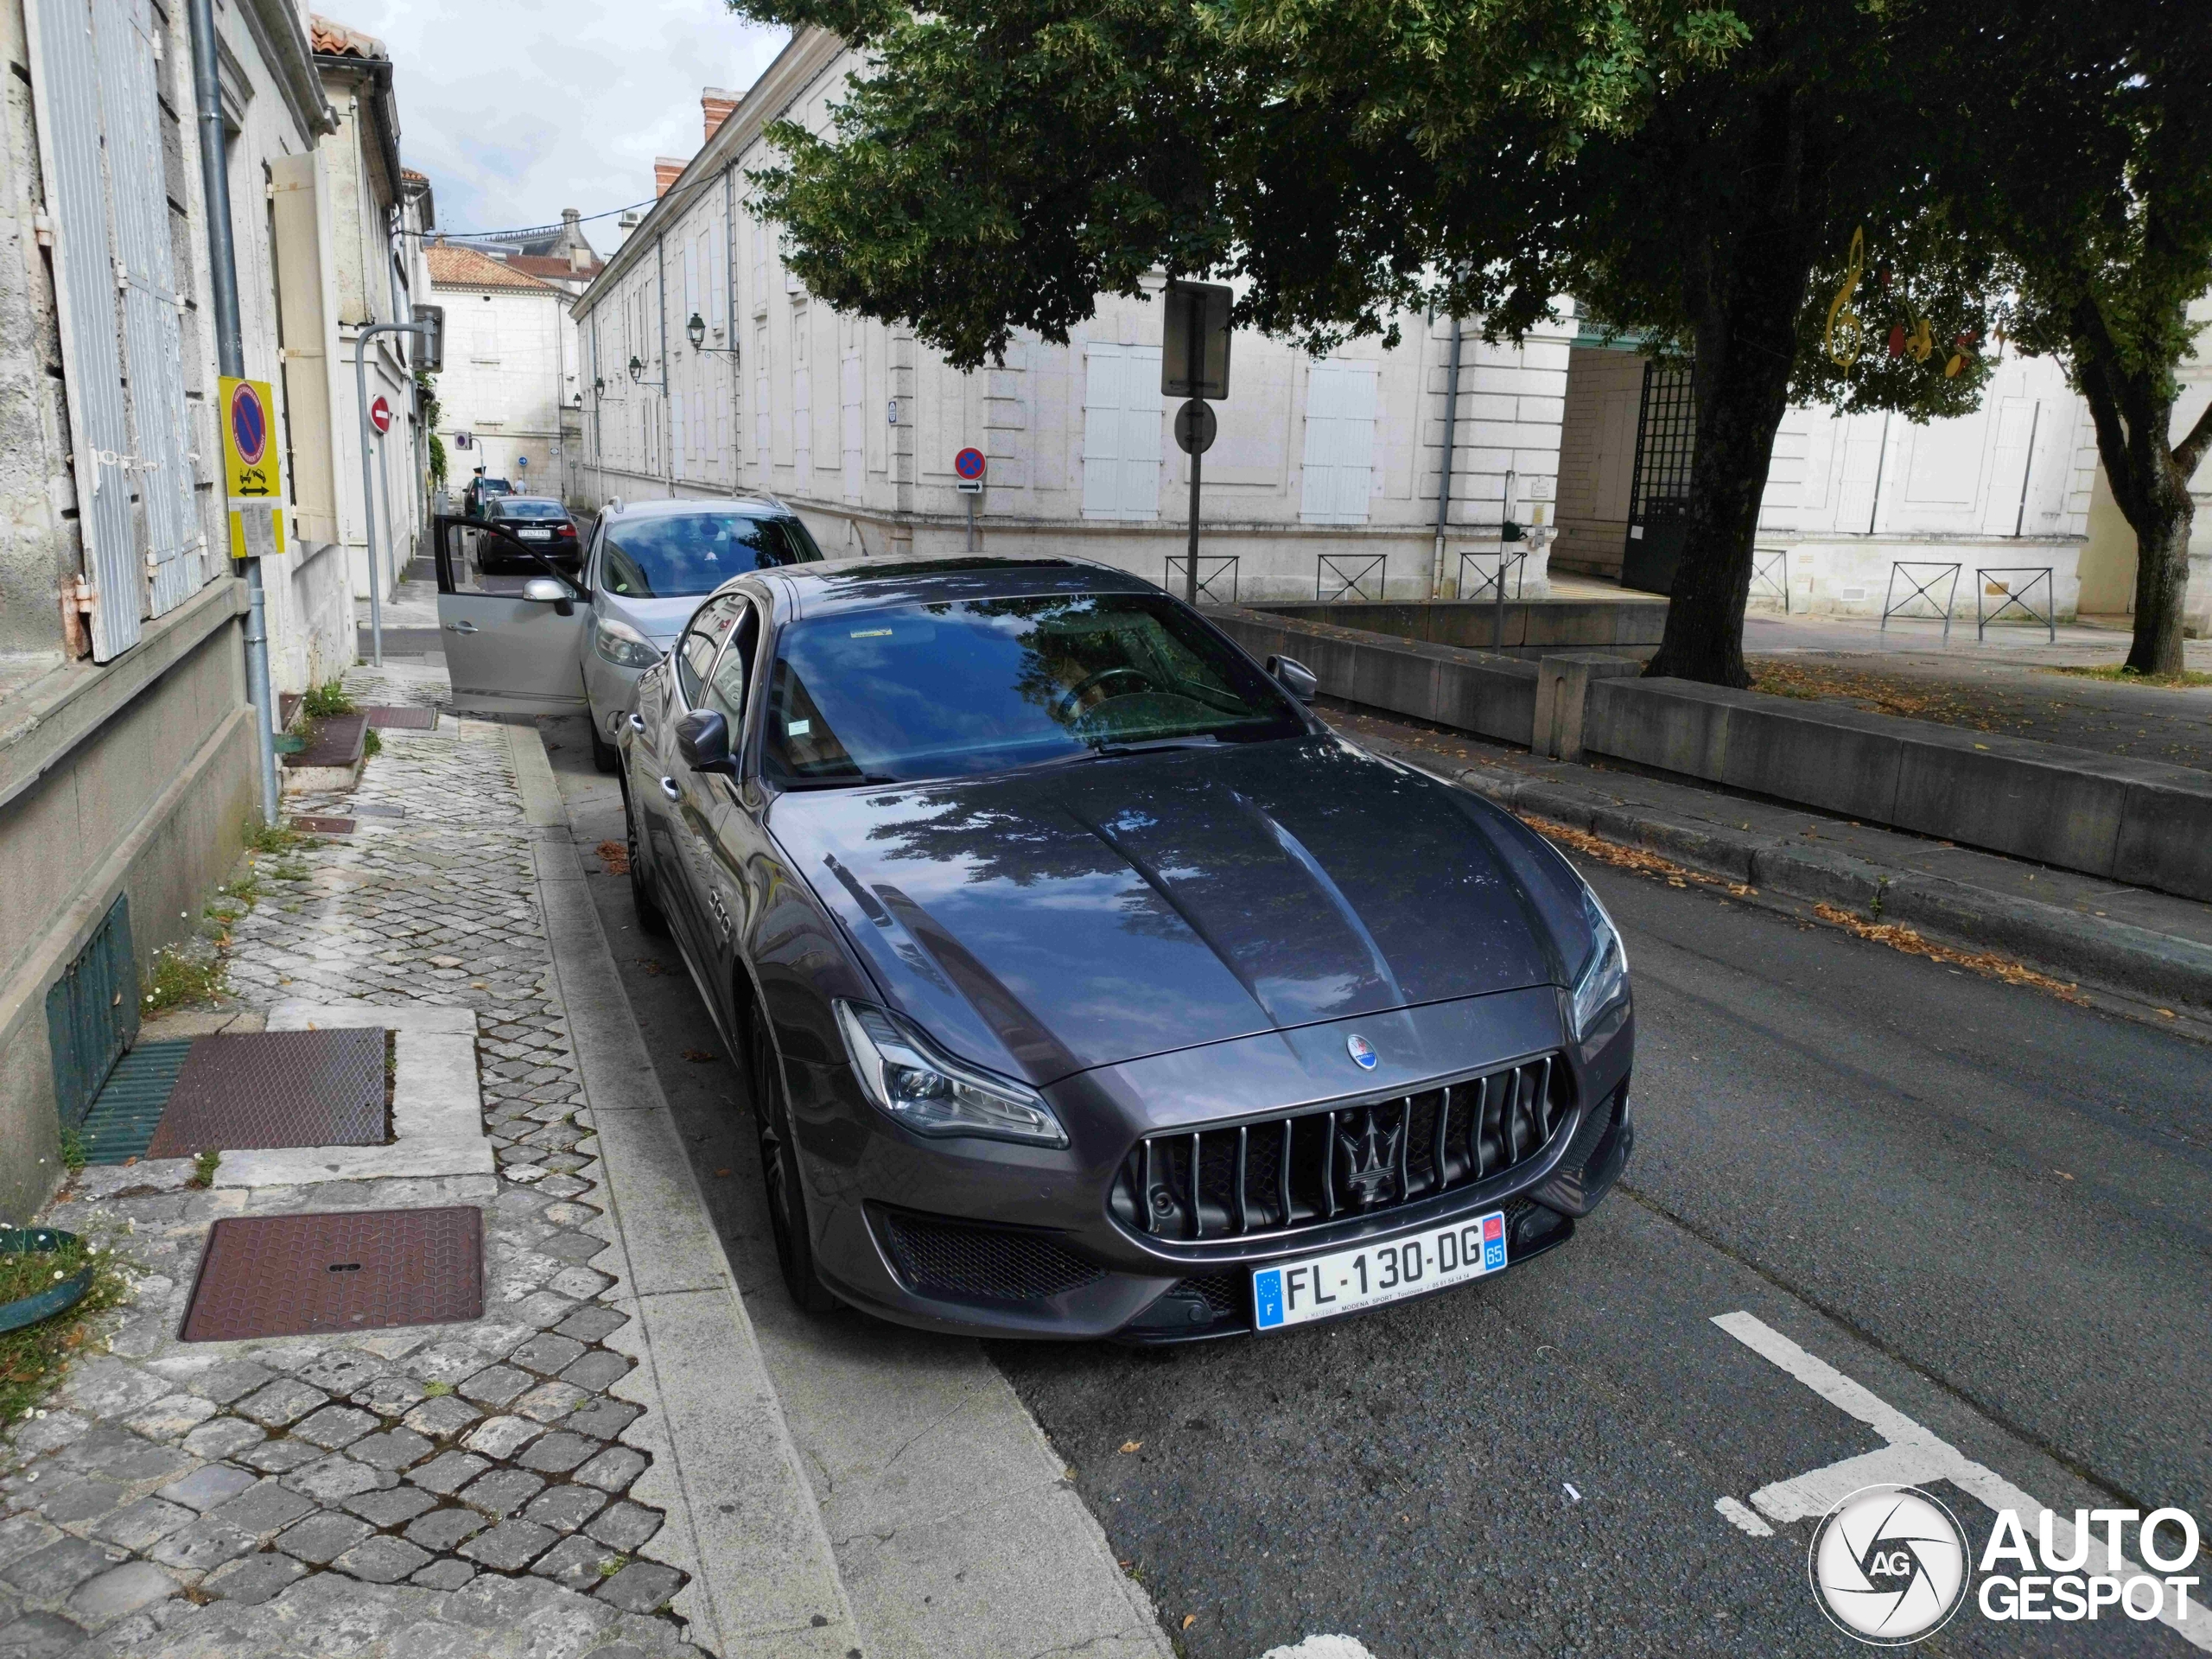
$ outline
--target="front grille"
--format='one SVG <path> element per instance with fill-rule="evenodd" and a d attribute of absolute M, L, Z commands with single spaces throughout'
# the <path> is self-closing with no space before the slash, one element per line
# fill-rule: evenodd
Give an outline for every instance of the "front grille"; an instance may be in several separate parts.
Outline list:
<path fill-rule="evenodd" d="M 1193 1294 L 1206 1302 L 1217 1317 L 1249 1315 L 1251 1304 L 1249 1271 L 1192 1277 L 1179 1281 L 1173 1294 Z"/>
<path fill-rule="evenodd" d="M 906 1211 L 879 1210 L 878 1214 L 893 1262 L 903 1281 L 918 1292 L 1007 1302 L 1033 1301 L 1059 1294 L 1104 1277 L 1104 1269 L 1077 1256 L 1056 1242 L 1040 1235 L 975 1225 Z"/>
<path fill-rule="evenodd" d="M 1181 1242 L 1292 1231 L 1346 1217 L 1376 1214 L 1504 1173 L 1541 1154 L 1572 1109 L 1573 1075 L 1558 1056 L 1546 1056 L 1465 1080 L 1384 1101 L 1325 1109 L 1230 1127 L 1158 1135 L 1138 1142 L 1118 1172 L 1109 1202 L 1118 1220 L 1141 1234 Z"/>

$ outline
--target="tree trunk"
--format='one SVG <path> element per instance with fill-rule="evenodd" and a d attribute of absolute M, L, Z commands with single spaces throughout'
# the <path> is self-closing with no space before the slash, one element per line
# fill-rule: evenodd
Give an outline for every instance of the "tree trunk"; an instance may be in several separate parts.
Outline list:
<path fill-rule="evenodd" d="M 1683 552 L 1673 585 L 1662 645 L 1645 672 L 1740 688 L 1751 683 L 1742 654 L 1742 634 L 1758 514 L 1777 431 L 1786 410 L 1798 319 L 1806 299 L 1818 228 L 1802 200 L 1806 161 L 1796 99 L 1785 89 L 1770 94 L 1764 124 L 1770 131 L 1771 179 L 1736 226 L 1711 232 L 1704 292 L 1699 297 L 1694 374 L 1697 431 Z"/>
<path fill-rule="evenodd" d="M 2126 665 L 2144 675 L 2178 676 L 2184 670 L 2184 608 L 2189 575 L 2189 548 L 2194 517 L 2194 503 L 2186 486 L 2158 492 L 2156 499 L 2145 503 L 2143 518 L 2129 516 L 2138 540 L 2138 570 L 2133 635 Z"/>

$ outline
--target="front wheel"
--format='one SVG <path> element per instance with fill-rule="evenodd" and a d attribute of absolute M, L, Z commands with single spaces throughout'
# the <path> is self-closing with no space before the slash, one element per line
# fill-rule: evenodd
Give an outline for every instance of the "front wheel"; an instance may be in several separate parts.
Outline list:
<path fill-rule="evenodd" d="M 633 906 L 641 931 L 654 937 L 665 937 L 670 931 L 668 921 L 660 906 L 643 861 L 641 838 L 634 806 L 626 786 L 623 792 L 628 876 Z"/>
<path fill-rule="evenodd" d="M 779 1068 L 766 1020 L 756 1005 L 750 1013 L 747 1036 L 747 1071 L 768 1211 L 779 1267 L 789 1294 L 802 1312 L 815 1314 L 829 1313 L 839 1306 L 836 1298 L 822 1284 L 816 1269 L 797 1153 L 791 1138 L 788 1111 Z"/>
<path fill-rule="evenodd" d="M 591 753 L 595 770 L 601 774 L 612 775 L 620 772 L 621 761 L 619 750 L 606 740 L 600 732 L 596 717 L 587 701 L 587 720 L 591 739 Z"/>

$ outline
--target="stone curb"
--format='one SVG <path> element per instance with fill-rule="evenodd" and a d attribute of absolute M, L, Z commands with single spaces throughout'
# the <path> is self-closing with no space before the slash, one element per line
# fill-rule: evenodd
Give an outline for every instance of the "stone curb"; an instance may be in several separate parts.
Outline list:
<path fill-rule="evenodd" d="M 584 1085 L 612 1231 L 634 1322 L 625 1334 L 640 1363 L 630 1378 L 632 1397 L 651 1391 L 645 1419 L 654 1459 L 644 1499 L 664 1503 L 670 1522 L 660 1544 L 691 1575 L 675 1606 L 708 1646 L 728 1658 L 771 1654 L 780 1659 L 842 1659 L 861 1645 L 827 1531 L 755 1335 L 645 1052 L 585 880 L 550 761 L 534 727 L 506 727 L 528 824 L 558 992 Z"/>
<path fill-rule="evenodd" d="M 1443 771 L 1413 751 L 1389 745 L 1392 758 L 1446 779 L 1513 810 L 1545 817 L 1605 839 L 1651 851 L 1693 868 L 1790 898 L 1834 903 L 1867 915 L 1878 902 L 1880 919 L 1915 926 L 1947 943 L 2004 950 L 2046 970 L 2127 996 L 2212 1008 L 2212 947 L 2190 940 L 1916 872 L 1891 868 L 1840 849 L 1808 847 L 1610 798 L 1599 791 L 1482 767 Z"/>

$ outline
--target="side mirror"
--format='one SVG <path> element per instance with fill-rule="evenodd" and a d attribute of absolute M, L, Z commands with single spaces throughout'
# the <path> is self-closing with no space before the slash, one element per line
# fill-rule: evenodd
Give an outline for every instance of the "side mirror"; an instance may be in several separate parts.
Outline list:
<path fill-rule="evenodd" d="M 730 753 L 729 734 L 725 717 L 717 711 L 700 709 L 687 714 L 677 721 L 675 730 L 678 749 L 686 764 L 695 772 L 735 777 L 736 765 Z"/>
<path fill-rule="evenodd" d="M 524 582 L 521 596 L 527 601 L 552 603 L 558 615 L 569 616 L 574 614 L 573 594 L 567 585 L 552 577 L 531 577 Z"/>
<path fill-rule="evenodd" d="M 1266 671 L 1288 693 L 1300 702 L 1310 702 L 1318 693 L 1318 677 L 1310 669 L 1295 659 L 1284 656 L 1270 656 L 1266 662 Z"/>

